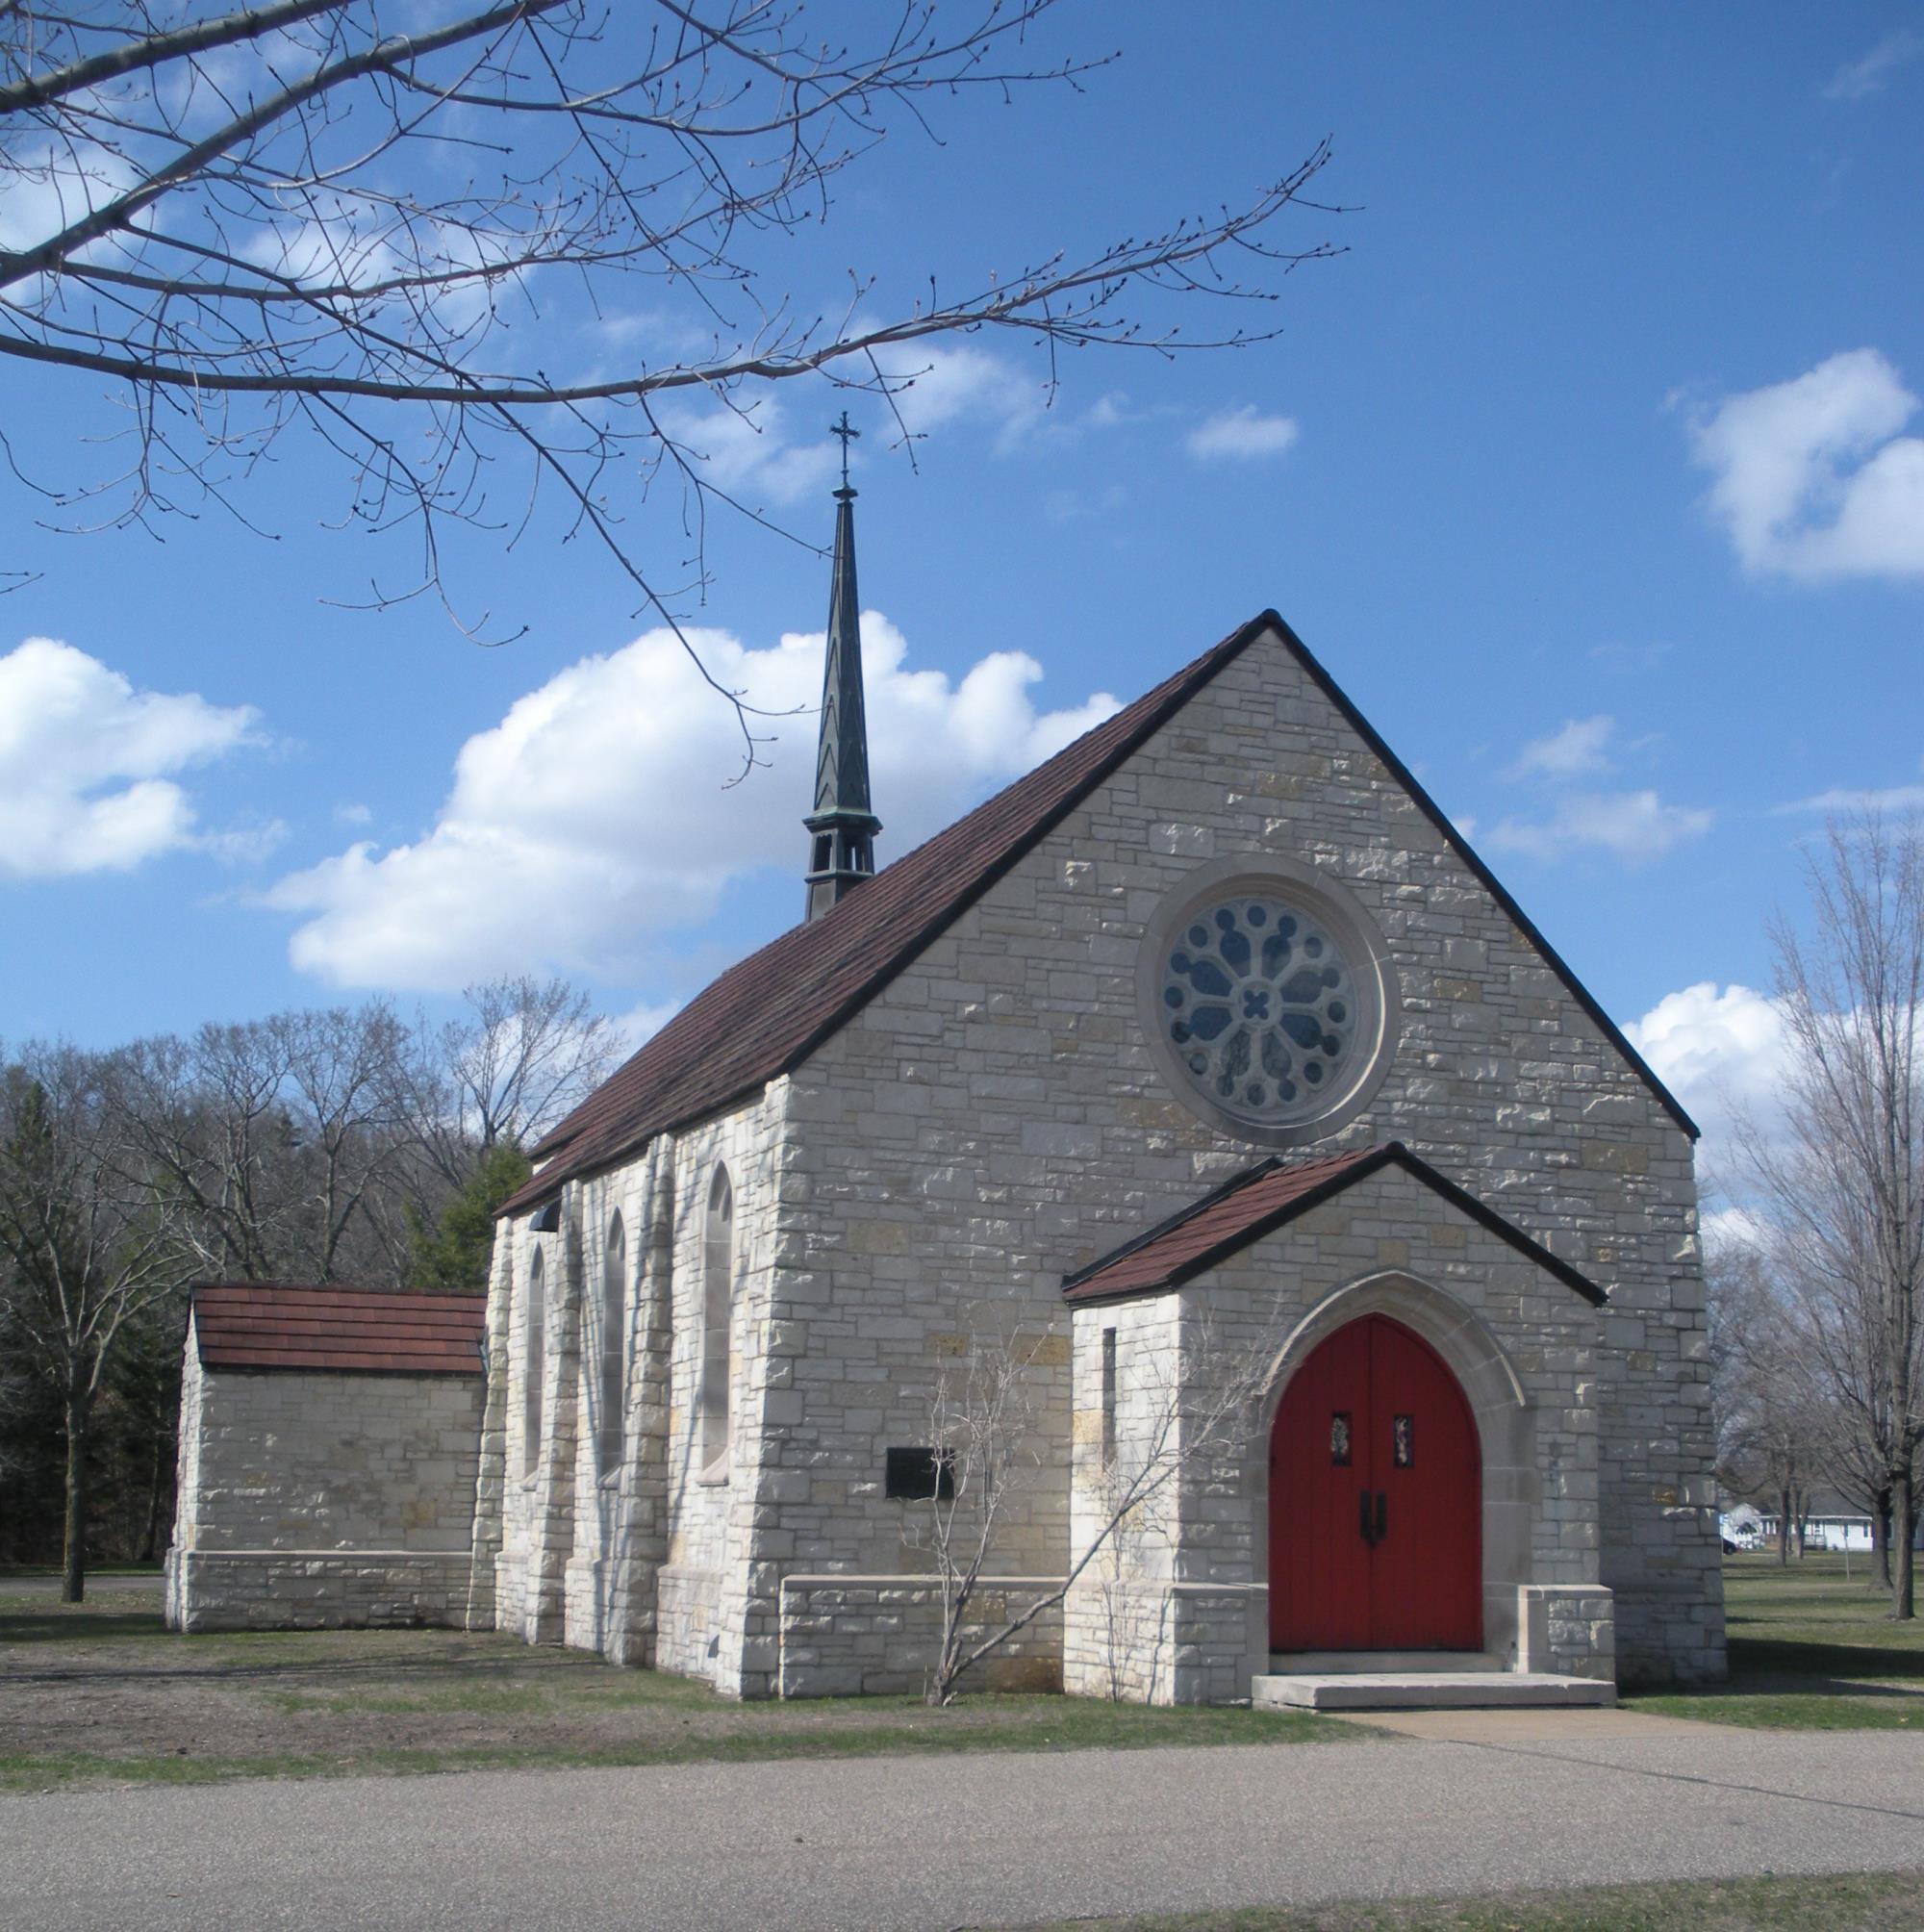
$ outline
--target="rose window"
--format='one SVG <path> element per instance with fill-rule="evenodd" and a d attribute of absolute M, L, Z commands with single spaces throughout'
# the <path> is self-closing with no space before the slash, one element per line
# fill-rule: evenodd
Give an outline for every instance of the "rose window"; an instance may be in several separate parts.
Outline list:
<path fill-rule="evenodd" d="M 1245 893 L 1198 912 L 1174 934 L 1161 975 L 1160 1016 L 1169 1043 L 1199 1087 L 1222 1107 L 1260 1123 L 1285 1123 L 1318 1111 L 1325 1095 L 1339 1085 L 1355 1044 L 1358 1002 L 1350 963 L 1327 928 L 1298 904 Z"/>

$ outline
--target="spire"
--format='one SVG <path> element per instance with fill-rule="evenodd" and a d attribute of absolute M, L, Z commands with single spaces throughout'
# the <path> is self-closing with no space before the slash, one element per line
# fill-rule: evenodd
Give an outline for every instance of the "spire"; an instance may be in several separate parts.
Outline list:
<path fill-rule="evenodd" d="M 861 433 L 849 425 L 846 410 L 831 431 L 842 439 L 842 485 L 834 494 L 837 507 L 814 808 L 804 821 L 810 835 L 810 861 L 806 878 L 806 917 L 811 920 L 824 913 L 874 872 L 873 836 L 881 827 L 871 807 L 852 506 L 856 494 L 848 483 L 848 443 Z"/>

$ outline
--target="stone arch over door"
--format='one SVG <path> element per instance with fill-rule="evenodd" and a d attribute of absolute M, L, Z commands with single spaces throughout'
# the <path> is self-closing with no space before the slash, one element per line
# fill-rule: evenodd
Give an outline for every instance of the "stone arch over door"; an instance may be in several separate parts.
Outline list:
<path fill-rule="evenodd" d="M 1325 1297 L 1298 1322 L 1275 1357 L 1258 1431 L 1252 1437 L 1250 1491 L 1254 1501 L 1255 1576 L 1270 1577 L 1269 1446 L 1278 1410 L 1296 1372 L 1325 1339 L 1367 1314 L 1382 1314 L 1409 1329 L 1433 1350 L 1455 1376 L 1476 1425 L 1481 1462 L 1481 1550 L 1484 1646 L 1501 1664 L 1514 1664 L 1517 1650 L 1518 1586 L 1532 1580 L 1532 1555 L 1539 1488 L 1535 1453 L 1535 1412 L 1521 1380 L 1499 1340 L 1480 1315 L 1448 1292 L 1409 1273 L 1391 1271 L 1363 1277 Z M 1269 1655 L 1267 1601 L 1252 1620 L 1252 1641 L 1259 1658 Z"/>

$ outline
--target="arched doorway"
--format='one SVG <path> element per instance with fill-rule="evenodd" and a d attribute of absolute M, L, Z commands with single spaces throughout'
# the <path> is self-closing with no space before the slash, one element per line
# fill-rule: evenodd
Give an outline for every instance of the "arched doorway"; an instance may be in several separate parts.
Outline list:
<path fill-rule="evenodd" d="M 1381 1314 L 1369 1314 L 1337 1330 L 1312 1351 L 1288 1384 L 1273 1426 L 1270 1456 L 1270 1646 L 1278 1651 L 1482 1649 L 1481 1462 L 1476 1422 L 1456 1379 L 1435 1351 L 1410 1330 Z"/>

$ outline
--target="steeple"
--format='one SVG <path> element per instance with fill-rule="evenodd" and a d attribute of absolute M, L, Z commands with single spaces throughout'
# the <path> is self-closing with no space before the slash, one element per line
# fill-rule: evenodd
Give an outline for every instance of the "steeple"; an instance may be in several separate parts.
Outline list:
<path fill-rule="evenodd" d="M 852 507 L 856 493 L 848 484 L 848 442 L 861 433 L 849 426 L 846 410 L 832 430 L 843 442 L 843 481 L 835 496 L 837 511 L 814 808 L 804 821 L 810 835 L 810 860 L 806 877 L 806 918 L 817 919 L 874 873 L 873 835 L 882 827 L 871 808 Z"/>

